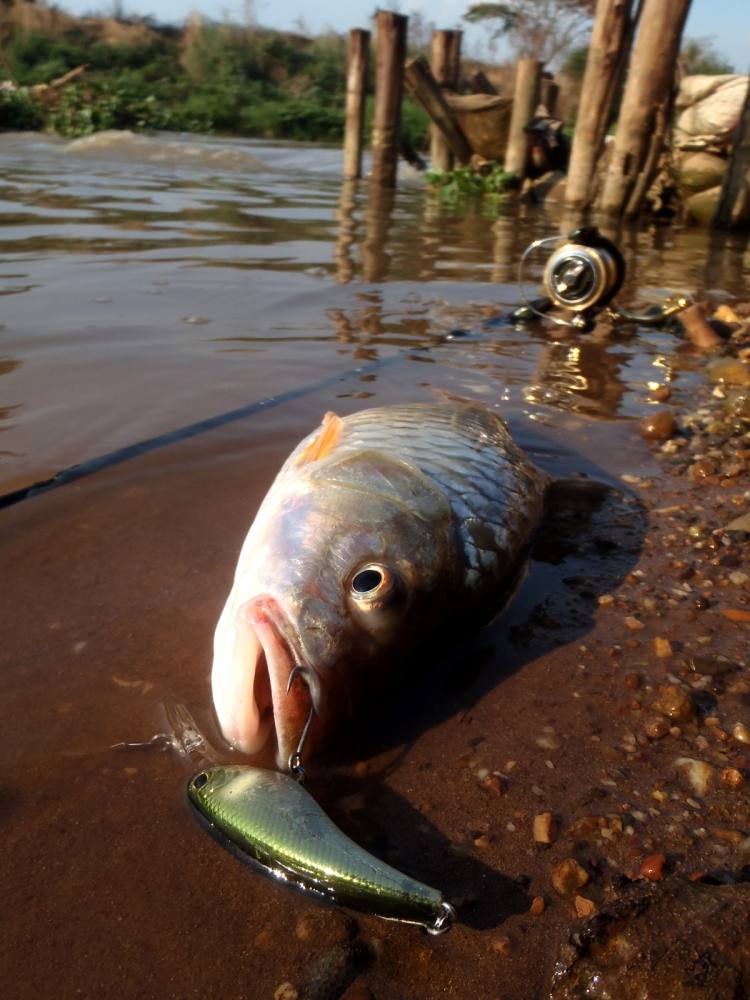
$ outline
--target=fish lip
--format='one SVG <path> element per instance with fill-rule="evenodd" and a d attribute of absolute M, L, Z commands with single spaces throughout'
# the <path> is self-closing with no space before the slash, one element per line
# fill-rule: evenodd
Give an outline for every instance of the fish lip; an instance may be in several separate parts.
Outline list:
<path fill-rule="evenodd" d="M 265 667 L 270 685 L 274 726 L 272 732 L 276 744 L 275 751 L 276 761 L 279 767 L 287 767 L 291 755 L 297 748 L 298 741 L 311 708 L 313 695 L 306 683 L 288 685 L 293 669 L 299 667 L 317 677 L 317 673 L 303 654 L 300 639 L 278 601 L 270 595 L 260 595 L 247 602 L 243 609 L 248 624 L 252 627 L 264 653 Z M 275 646 L 283 647 L 286 654 L 283 673 L 273 669 L 279 662 L 279 658 L 268 654 L 269 650 Z"/>

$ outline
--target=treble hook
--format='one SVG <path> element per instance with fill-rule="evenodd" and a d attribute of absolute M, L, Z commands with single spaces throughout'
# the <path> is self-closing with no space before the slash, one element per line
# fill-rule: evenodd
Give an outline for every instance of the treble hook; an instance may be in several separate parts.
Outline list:
<path fill-rule="evenodd" d="M 288 769 L 290 773 L 300 784 L 304 783 L 306 775 L 302 763 L 302 753 L 314 718 L 317 713 L 317 706 L 320 701 L 320 684 L 316 673 L 309 668 L 296 665 L 290 673 L 287 685 L 287 695 L 290 691 L 294 680 L 299 676 L 306 684 L 310 697 L 310 709 L 296 749 L 290 756 L 288 762 Z"/>

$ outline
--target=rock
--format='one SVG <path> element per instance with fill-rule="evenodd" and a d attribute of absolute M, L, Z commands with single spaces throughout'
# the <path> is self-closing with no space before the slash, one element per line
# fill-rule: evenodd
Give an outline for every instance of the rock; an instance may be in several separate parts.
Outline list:
<path fill-rule="evenodd" d="M 668 685 L 661 688 L 657 700 L 653 705 L 654 709 L 677 723 L 690 721 L 694 717 L 695 708 L 688 694 L 678 685 Z"/>
<path fill-rule="evenodd" d="M 734 725 L 732 730 L 732 734 L 735 740 L 747 745 L 750 745 L 750 729 L 744 724 L 739 722 Z"/>
<path fill-rule="evenodd" d="M 659 739 L 667 735 L 670 731 L 670 723 L 664 718 L 660 716 L 647 720 L 644 724 L 644 731 L 649 738 L 654 739 Z"/>
<path fill-rule="evenodd" d="M 742 322 L 742 319 L 732 307 L 724 303 L 717 308 L 712 318 L 724 323 L 733 324 L 737 324 Z"/>
<path fill-rule="evenodd" d="M 739 623 L 750 623 L 750 610 L 742 609 L 723 609 L 721 613 L 725 617 L 731 621 Z"/>
<path fill-rule="evenodd" d="M 624 620 L 625 625 L 632 631 L 639 631 L 645 628 L 644 623 L 640 621 L 640 620 L 633 616 L 627 616 Z"/>
<path fill-rule="evenodd" d="M 532 901 L 529 911 L 531 914 L 537 916 L 542 914 L 546 908 L 546 903 L 544 897 L 540 896 L 535 896 Z"/>
<path fill-rule="evenodd" d="M 715 216 L 719 200 L 721 189 L 719 185 L 693 194 L 685 200 L 685 208 L 689 216 L 703 225 L 709 225 Z"/>
<path fill-rule="evenodd" d="M 656 853 L 645 857 L 640 867 L 640 872 L 641 876 L 653 882 L 660 881 L 663 877 L 663 872 L 666 861 L 666 856 L 662 853 Z"/>
<path fill-rule="evenodd" d="M 650 394 L 651 399 L 657 402 L 664 402 L 670 399 L 672 393 L 671 388 L 667 385 L 660 385 L 653 389 Z"/>
<path fill-rule="evenodd" d="M 750 386 L 750 366 L 736 358 L 726 357 L 716 360 L 706 368 L 706 377 L 712 384 L 722 384 L 736 386 Z"/>
<path fill-rule="evenodd" d="M 703 797 L 707 792 L 711 783 L 713 775 L 713 767 L 704 761 L 686 757 L 680 757 L 675 761 L 675 765 L 679 768 L 683 775 L 687 780 L 691 788 L 699 797 Z"/>
<path fill-rule="evenodd" d="M 641 678 L 637 673 L 631 672 L 624 676 L 623 680 L 625 687 L 631 690 L 637 690 L 641 685 Z"/>
<path fill-rule="evenodd" d="M 306 1000 L 323 1000 L 323 998 L 341 997 L 358 976 L 371 964 L 374 956 L 370 947 L 361 939 L 355 938 L 348 941 L 337 944 L 316 954 L 304 982 L 299 989 L 299 996 Z M 298 995 L 296 991 L 288 1000 L 295 1000 Z M 285 996 L 277 1000 L 287 1000 Z"/>
<path fill-rule="evenodd" d="M 655 655 L 659 658 L 667 659 L 673 655 L 672 645 L 668 639 L 660 637 L 656 637 L 654 640 L 654 649 Z"/>
<path fill-rule="evenodd" d="M 569 895 L 588 883 L 589 876 L 585 869 L 573 858 L 566 858 L 559 862 L 553 869 L 551 878 L 553 887 L 559 895 Z"/>
<path fill-rule="evenodd" d="M 735 768 L 724 768 L 721 773 L 721 780 L 724 785 L 732 790 L 736 790 L 742 787 L 746 781 L 741 771 Z"/>
<path fill-rule="evenodd" d="M 282 982 L 276 989 L 274 993 L 274 1000 L 298 1000 L 299 994 L 296 988 L 289 982 Z"/>
<path fill-rule="evenodd" d="M 724 529 L 726 532 L 746 532 L 750 533 L 750 513 L 747 513 L 731 521 Z"/>
<path fill-rule="evenodd" d="M 717 471 L 716 465 L 709 459 L 705 458 L 698 460 L 689 467 L 688 473 L 690 478 L 695 482 L 699 482 L 711 476 L 716 475 Z"/>
<path fill-rule="evenodd" d="M 677 422 L 671 410 L 663 409 L 649 414 L 640 421 L 639 426 L 642 436 L 648 440 L 659 441 L 663 441 L 672 437 L 675 433 L 677 429 Z"/>
<path fill-rule="evenodd" d="M 737 664 L 722 656 L 702 656 L 698 655 L 690 658 L 689 663 L 690 669 L 694 672 L 700 675 L 720 675 L 739 668 Z"/>
<path fill-rule="evenodd" d="M 492 944 L 493 950 L 506 957 L 510 955 L 512 950 L 511 938 L 507 935 L 502 935 L 494 940 Z"/>
<path fill-rule="evenodd" d="M 574 899 L 574 906 L 577 917 L 581 919 L 585 919 L 593 915 L 596 911 L 596 906 L 593 901 L 585 897 L 578 895 L 576 895 Z"/>
<path fill-rule="evenodd" d="M 615 998 L 619 1000 L 708 1000 L 733 1000 L 750 994 L 750 965 L 747 946 L 747 928 L 750 921 L 750 884 L 708 885 L 673 877 L 654 883 L 643 879 L 602 909 L 581 928 L 577 927 L 556 965 L 549 1000 L 570 1000 Z"/>
<path fill-rule="evenodd" d="M 533 822 L 533 838 L 536 843 L 545 844 L 550 844 L 554 842 L 557 832 L 557 825 L 554 817 L 551 812 L 546 812 L 535 815 Z"/>

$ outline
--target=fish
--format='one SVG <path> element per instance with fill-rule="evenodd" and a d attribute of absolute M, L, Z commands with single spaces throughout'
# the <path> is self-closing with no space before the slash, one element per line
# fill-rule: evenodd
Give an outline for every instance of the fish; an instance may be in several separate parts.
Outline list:
<path fill-rule="evenodd" d="M 330 740 L 341 720 L 354 719 L 417 657 L 419 648 L 485 624 L 499 613 L 511 595 L 542 514 L 548 479 L 515 443 L 500 415 L 479 402 L 451 399 L 364 409 L 342 418 L 330 411 L 288 456 L 261 505 L 241 549 L 232 587 L 215 630 L 211 679 L 213 703 L 219 726 L 228 743 L 250 756 L 271 748 L 279 767 L 285 765 L 298 744 L 313 705 L 315 714 L 308 746 L 315 750 Z M 314 683 L 289 685 L 295 669 L 305 672 Z"/>
<path fill-rule="evenodd" d="M 319 898 L 388 919 L 421 925 L 433 936 L 447 931 L 455 920 L 455 912 L 438 891 L 404 874 L 365 851 L 338 828 L 301 784 L 285 773 L 243 764 L 223 764 L 206 768 L 193 777 L 188 784 L 189 799 L 212 828 L 269 874 Z"/>

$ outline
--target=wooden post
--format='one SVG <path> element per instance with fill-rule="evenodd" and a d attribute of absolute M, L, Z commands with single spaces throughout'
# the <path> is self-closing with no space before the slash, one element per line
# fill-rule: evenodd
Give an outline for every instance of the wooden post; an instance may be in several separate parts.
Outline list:
<path fill-rule="evenodd" d="M 541 77 L 539 102 L 546 110 L 550 117 L 555 117 L 560 88 L 551 74 L 546 74 Z"/>
<path fill-rule="evenodd" d="M 394 187 L 396 182 L 403 80 L 403 64 L 406 52 L 406 38 L 408 17 L 390 11 L 378 11 L 375 16 L 377 33 L 376 40 L 376 61 L 375 98 L 372 140 L 372 178 L 375 184 L 384 187 Z"/>
<path fill-rule="evenodd" d="M 432 36 L 432 48 L 430 68 L 436 81 L 441 88 L 453 90 L 457 90 L 460 62 L 460 52 L 462 32 L 457 30 L 436 30 Z M 430 150 L 431 167 L 443 170 L 450 170 L 453 165 L 453 154 L 440 128 L 434 123 L 431 127 Z"/>
<path fill-rule="evenodd" d="M 478 69 L 468 78 L 467 82 L 469 87 L 473 93 L 478 94 L 498 95 L 499 91 L 491 82 L 482 70 Z"/>
<path fill-rule="evenodd" d="M 566 186 L 565 202 L 571 207 L 584 208 L 591 203 L 595 166 L 601 153 L 614 98 L 626 61 L 632 39 L 633 23 L 631 17 L 632 0 L 598 0 L 586 65 L 572 146 Z"/>
<path fill-rule="evenodd" d="M 467 163 L 471 157 L 472 151 L 467 140 L 450 111 L 424 57 L 420 56 L 407 62 L 404 72 L 405 83 L 412 96 L 422 104 L 434 123 L 441 131 L 449 148 L 460 163 Z"/>
<path fill-rule="evenodd" d="M 516 74 L 514 100 L 505 159 L 505 171 L 520 178 L 525 176 L 528 145 L 528 136 L 524 128 L 532 118 L 538 101 L 539 83 L 541 64 L 537 59 L 523 58 L 518 61 Z"/>
<path fill-rule="evenodd" d="M 717 228 L 731 229 L 750 228 L 750 78 L 738 132 L 724 176 L 716 217 L 713 224 Z"/>
<path fill-rule="evenodd" d="M 362 176 L 362 156 L 364 113 L 369 55 L 370 32 L 362 29 L 352 29 L 349 33 L 348 41 L 345 114 L 344 162 L 343 174 L 345 179 L 356 179 Z"/>
<path fill-rule="evenodd" d="M 655 128 L 657 109 L 668 105 L 674 82 L 675 68 L 684 26 L 691 0 L 644 0 L 640 26 L 632 54 L 612 153 L 599 207 L 607 214 L 621 215 L 627 204 L 629 212 L 633 210 L 629 197 L 643 169 L 651 147 L 651 139 Z"/>

